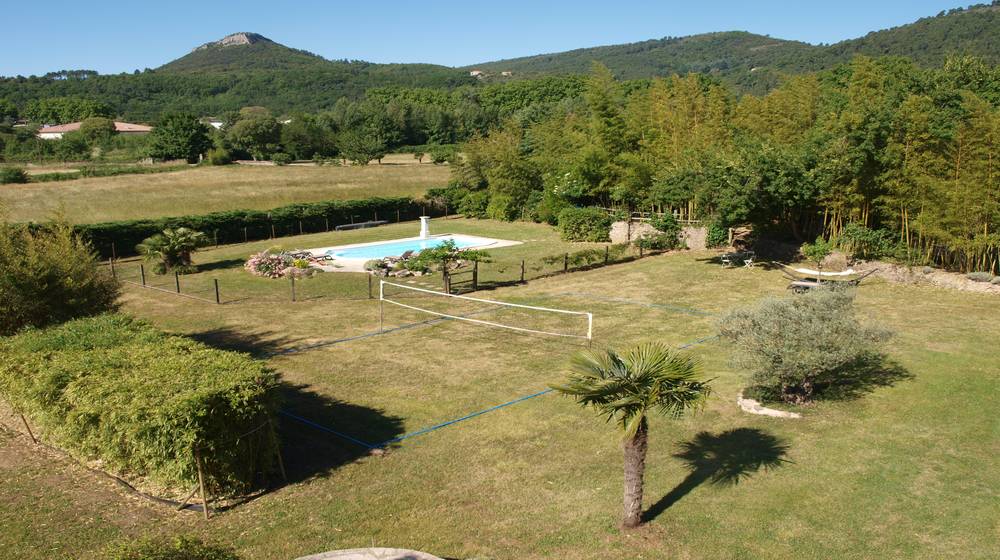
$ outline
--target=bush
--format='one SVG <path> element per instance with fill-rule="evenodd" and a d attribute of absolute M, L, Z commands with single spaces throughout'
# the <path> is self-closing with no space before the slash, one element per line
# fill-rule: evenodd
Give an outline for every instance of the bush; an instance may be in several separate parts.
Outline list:
<path fill-rule="evenodd" d="M 729 244 L 729 236 L 728 229 L 719 223 L 716 222 L 709 225 L 706 234 L 706 247 L 711 248 L 723 247 Z"/>
<path fill-rule="evenodd" d="M 434 164 L 441 164 L 455 161 L 457 151 L 454 146 L 438 145 L 430 145 L 428 148 L 428 154 Z"/>
<path fill-rule="evenodd" d="M 29 177 L 27 173 L 23 168 L 17 167 L 0 167 L 0 184 L 23 184 L 29 182 Z"/>
<path fill-rule="evenodd" d="M 290 164 L 293 160 L 292 155 L 285 153 L 279 152 L 272 155 L 271 161 L 277 165 L 282 166 Z"/>
<path fill-rule="evenodd" d="M 270 472 L 277 441 L 272 422 L 278 407 L 278 377 L 261 362 L 240 353 L 214 349 L 185 337 L 168 335 L 123 315 L 109 314 L 77 320 L 43 330 L 31 330 L 0 341 L 0 396 L 25 415 L 54 444 L 84 460 L 100 460 L 107 469 L 176 490 L 188 490 L 198 480 L 193 451 L 199 448 L 207 483 L 215 493 L 240 493 L 254 486 L 258 473 Z"/>
<path fill-rule="evenodd" d="M 558 227 L 563 240 L 570 241 L 605 242 L 610 241 L 609 234 L 613 219 L 603 209 L 594 207 L 586 208 L 567 208 L 561 211 L 558 218 Z"/>
<path fill-rule="evenodd" d="M 486 214 L 488 218 L 501 221 L 515 221 L 519 216 L 522 207 L 510 196 L 502 194 L 495 194 L 490 197 L 486 210 Z"/>
<path fill-rule="evenodd" d="M 187 274 L 193 273 L 197 270 L 193 263 L 192 256 L 195 251 L 209 242 L 204 233 L 181 227 L 174 229 L 167 229 L 148 238 L 136 246 L 136 250 L 148 261 L 154 262 L 153 272 L 157 274 L 164 274 L 168 272 Z"/>
<path fill-rule="evenodd" d="M 652 227 L 664 234 L 678 236 L 681 231 L 681 227 L 676 218 L 670 213 L 657 215 L 649 222 Z"/>
<path fill-rule="evenodd" d="M 782 298 L 768 298 L 753 307 L 732 311 L 720 321 L 720 334 L 735 344 L 734 361 L 737 366 L 748 370 L 755 390 L 786 402 L 799 403 L 806 402 L 839 384 L 848 384 L 863 370 L 868 372 L 868 365 L 882 360 L 876 346 L 889 338 L 890 332 L 880 328 L 862 325 L 854 316 L 853 307 L 854 292 L 849 290 L 817 289 L 808 293 Z"/>
<path fill-rule="evenodd" d="M 483 219 L 487 217 L 487 210 L 489 203 L 489 194 L 485 191 L 474 191 L 469 193 L 463 198 L 458 207 L 458 212 L 468 218 L 478 218 Z"/>
<path fill-rule="evenodd" d="M 206 160 L 210 165 L 217 166 L 228 165 L 232 163 L 231 154 L 226 150 L 222 148 L 214 148 L 207 152 Z"/>
<path fill-rule="evenodd" d="M 966 275 L 967 278 L 975 282 L 991 282 L 993 279 L 993 275 L 988 272 L 971 272 Z"/>
<path fill-rule="evenodd" d="M 895 234 L 886 230 L 874 230 L 855 223 L 846 224 L 837 241 L 840 248 L 847 252 L 851 253 L 853 257 L 863 259 L 870 260 L 896 256 L 901 250 L 900 245 Z M 905 246 L 902 249 L 905 253 Z"/>
<path fill-rule="evenodd" d="M 46 228 L 31 229 L 27 227 L 0 223 L 0 335 L 9 335 L 26 327 L 41 327 L 79 317 L 102 313 L 115 308 L 120 286 L 108 271 L 100 268 L 94 251 L 66 224 L 58 223 Z"/>
<path fill-rule="evenodd" d="M 186 537 L 179 537 L 174 539 L 152 538 L 146 538 L 121 542 L 113 545 L 104 550 L 100 556 L 101 560 L 239 560 L 238 556 L 229 549 L 206 544 L 199 539 Z"/>
<path fill-rule="evenodd" d="M 657 234 L 645 235 L 636 240 L 636 245 L 644 250 L 653 251 L 662 251 L 675 249 L 680 245 L 679 240 L 676 235 L 671 235 L 663 233 L 655 233 Z"/>

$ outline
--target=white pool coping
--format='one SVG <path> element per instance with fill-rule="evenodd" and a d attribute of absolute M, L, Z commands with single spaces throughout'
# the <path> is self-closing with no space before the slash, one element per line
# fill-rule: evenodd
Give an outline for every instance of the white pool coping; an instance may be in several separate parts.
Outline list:
<path fill-rule="evenodd" d="M 425 239 L 449 238 L 474 243 L 473 245 L 462 247 L 462 249 L 491 249 L 519 245 L 523 242 L 517 241 L 489 238 L 471 235 L 445 233 L 443 234 L 430 235 L 426 238 L 416 237 L 401 238 L 370 242 L 341 245 L 310 249 L 305 250 L 317 257 L 324 256 L 329 251 L 334 251 L 408 241 L 418 241 Z M 364 272 L 364 263 L 372 259 L 362 258 L 348 258 L 336 257 L 331 266 L 320 267 L 326 271 L 355 272 Z"/>

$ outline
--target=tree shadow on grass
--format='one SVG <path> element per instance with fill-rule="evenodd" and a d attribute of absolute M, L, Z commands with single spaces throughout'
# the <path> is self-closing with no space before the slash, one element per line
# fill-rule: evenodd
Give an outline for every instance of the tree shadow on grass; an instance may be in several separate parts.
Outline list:
<path fill-rule="evenodd" d="M 650 522 L 697 487 L 705 483 L 723 486 L 734 485 L 761 469 L 768 470 L 780 467 L 788 461 L 784 458 L 789 447 L 780 438 L 762 430 L 751 428 L 737 428 L 717 434 L 702 431 L 691 440 L 680 444 L 681 450 L 673 456 L 681 459 L 689 471 L 684 480 L 644 512 L 643 519 Z"/>
<path fill-rule="evenodd" d="M 376 445 L 399 436 L 403 434 L 403 419 L 373 408 L 344 402 L 329 396 L 320 394 L 303 385 L 286 384 L 282 386 L 284 402 L 282 409 L 286 414 L 279 415 L 278 433 L 289 484 L 326 476 L 339 467 L 367 456 L 371 451 L 370 447 L 362 444 Z M 341 437 L 328 430 L 339 432 Z"/>
<path fill-rule="evenodd" d="M 835 374 L 830 377 L 837 381 L 816 385 L 816 395 L 818 399 L 827 400 L 848 400 L 858 398 L 881 387 L 889 387 L 900 381 L 911 379 L 915 376 L 897 362 L 882 354 L 874 353 L 859 358 L 853 362 L 844 366 Z"/>
<path fill-rule="evenodd" d="M 234 258 L 232 259 L 226 259 L 204 263 L 200 263 L 196 264 L 198 274 L 199 273 L 227 269 L 242 268 L 246 261 L 246 259 Z"/>
<path fill-rule="evenodd" d="M 253 332 L 240 330 L 229 327 L 222 327 L 189 334 L 187 336 L 192 339 L 217 349 L 244 352 L 259 358 L 266 357 L 296 348 L 303 339 L 297 339 L 273 332 Z"/>

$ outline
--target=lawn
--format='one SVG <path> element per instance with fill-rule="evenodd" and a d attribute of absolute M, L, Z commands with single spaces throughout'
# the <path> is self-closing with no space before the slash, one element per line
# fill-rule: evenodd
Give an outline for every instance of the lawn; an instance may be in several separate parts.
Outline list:
<path fill-rule="evenodd" d="M 0 205 L 5 206 L 12 221 L 44 221 L 60 210 L 71 221 L 83 223 L 208 213 L 212 211 L 242 209 L 267 209 L 291 203 L 338 199 L 358 199 L 376 196 L 422 196 L 428 188 L 445 185 L 449 175 L 448 166 L 417 163 L 408 153 L 387 156 L 381 165 L 376 163 L 366 166 L 249 166 L 199 167 L 177 172 L 78 179 L 69 181 L 0 186 Z"/>
<path fill-rule="evenodd" d="M 879 282 L 866 283 L 857 294 L 861 314 L 896 329 L 889 351 L 909 377 L 851 400 L 827 402 L 803 409 L 802 420 L 772 419 L 740 413 L 734 401 L 743 377 L 731 368 L 726 344 L 712 339 L 691 346 L 716 391 L 703 413 L 682 420 L 652 419 L 646 498 L 651 521 L 639 530 L 624 534 L 617 529 L 621 507 L 621 454 L 617 429 L 565 398 L 549 393 L 399 443 L 385 456 L 368 456 L 362 447 L 285 417 L 281 428 L 291 483 L 204 522 L 195 514 L 174 512 L 98 486 L 92 496 L 78 481 L 93 475 L 59 461 L 19 467 L 32 456 L 21 436 L 0 435 L 0 546 L 26 559 L 93 550 L 120 534 L 188 532 L 235 546 L 248 559 L 288 558 L 329 549 L 376 545 L 418 548 L 447 558 L 990 558 L 996 550 L 1000 431 L 994 412 L 1000 374 L 995 352 L 1000 301 L 995 297 Z M 567 358 L 584 345 L 450 321 L 415 326 L 380 336 L 340 340 L 377 331 L 378 303 L 367 299 L 365 277 L 333 272 L 301 283 L 300 302 L 289 303 L 288 283 L 251 278 L 237 268 L 247 254 L 268 242 L 203 251 L 195 260 L 209 270 L 181 281 L 200 289 L 219 277 L 227 304 L 218 306 L 129 286 L 123 298 L 125 309 L 163 328 L 215 344 L 265 354 L 287 383 L 285 410 L 367 442 L 383 441 L 537 392 L 564 378 Z M 596 345 L 622 347 L 649 339 L 677 346 L 713 336 L 716 313 L 786 291 L 781 273 L 763 269 L 721 269 L 709 252 L 659 256 L 480 292 L 483 297 L 594 312 Z M 547 226 L 435 219 L 431 229 L 526 241 L 524 245 L 494 250 L 494 269 L 572 249 Z M 414 223 L 279 240 L 284 246 L 304 248 L 413 235 Z M 675 456 L 684 442 L 715 459 L 694 469 Z M 412 311 L 386 308 L 387 325 L 411 324 L 421 318 Z M 778 465 L 767 470 L 753 467 L 766 458 Z M 718 478 L 720 464 L 738 476 Z"/>

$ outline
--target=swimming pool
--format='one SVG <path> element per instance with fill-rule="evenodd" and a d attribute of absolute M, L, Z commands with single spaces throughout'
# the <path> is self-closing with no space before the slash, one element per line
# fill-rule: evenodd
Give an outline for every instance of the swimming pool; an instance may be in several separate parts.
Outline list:
<path fill-rule="evenodd" d="M 313 249 L 308 251 L 316 255 L 327 255 L 333 257 L 336 269 L 346 271 L 362 271 L 364 263 L 369 260 L 400 256 L 410 250 L 415 254 L 425 249 L 436 247 L 441 245 L 447 241 L 453 241 L 459 249 L 490 249 L 520 244 L 520 242 L 460 234 L 443 234 L 424 238 L 417 237 L 378 242 L 365 243 Z"/>
<path fill-rule="evenodd" d="M 447 235 L 423 239 L 408 239 L 351 247 L 327 249 L 324 253 L 335 258 L 366 259 L 375 259 L 393 256 L 399 256 L 408 251 L 418 253 L 422 250 L 439 246 L 450 240 L 455 242 L 456 246 L 461 249 L 475 247 L 484 245 L 479 238 L 470 238 Z"/>

